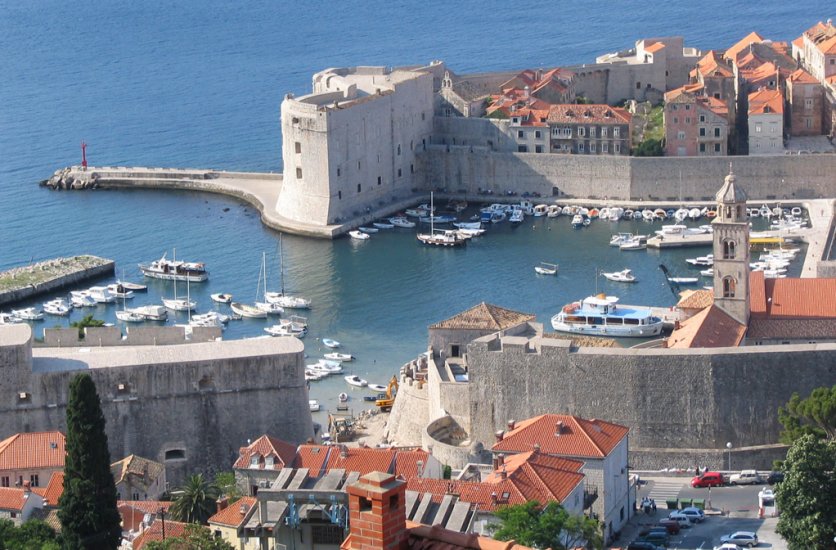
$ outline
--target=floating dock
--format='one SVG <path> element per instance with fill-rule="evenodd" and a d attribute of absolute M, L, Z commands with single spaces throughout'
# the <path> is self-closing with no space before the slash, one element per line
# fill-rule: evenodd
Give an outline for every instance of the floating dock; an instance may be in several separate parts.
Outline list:
<path fill-rule="evenodd" d="M 5 271 L 0 273 L 0 306 L 17 302 L 39 295 L 55 291 L 90 279 L 94 279 L 113 274 L 115 269 L 115 261 L 90 255 L 82 255 L 73 257 L 52 259 Z"/>
<path fill-rule="evenodd" d="M 655 248 L 659 249 L 670 248 L 677 248 L 703 246 L 712 246 L 713 242 L 713 236 L 710 232 L 703 234 L 670 234 L 663 237 L 659 236 L 648 238 L 647 243 L 648 248 Z"/>

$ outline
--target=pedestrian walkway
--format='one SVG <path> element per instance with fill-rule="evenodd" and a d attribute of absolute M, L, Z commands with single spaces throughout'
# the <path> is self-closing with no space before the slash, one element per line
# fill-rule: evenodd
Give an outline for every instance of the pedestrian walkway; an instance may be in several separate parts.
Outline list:
<path fill-rule="evenodd" d="M 673 500 L 677 499 L 683 487 L 682 482 L 676 481 L 661 481 L 651 480 L 648 481 L 649 491 L 649 498 L 655 500 L 658 506 L 664 506 L 665 500 Z"/>

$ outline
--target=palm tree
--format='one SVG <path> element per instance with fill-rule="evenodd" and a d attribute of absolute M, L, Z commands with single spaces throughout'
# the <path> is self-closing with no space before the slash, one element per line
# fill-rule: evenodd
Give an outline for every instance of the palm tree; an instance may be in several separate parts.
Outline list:
<path fill-rule="evenodd" d="M 219 491 L 217 487 L 205 480 L 201 473 L 188 478 L 185 484 L 172 493 L 177 495 L 170 510 L 173 518 L 184 522 L 205 524 L 216 510 L 216 501 L 219 496 Z"/>

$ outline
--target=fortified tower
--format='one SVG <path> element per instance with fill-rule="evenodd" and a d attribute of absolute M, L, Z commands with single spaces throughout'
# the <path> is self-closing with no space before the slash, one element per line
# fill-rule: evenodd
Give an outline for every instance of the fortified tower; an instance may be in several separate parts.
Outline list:
<path fill-rule="evenodd" d="M 716 195 L 718 205 L 716 217 L 713 222 L 714 284 L 714 304 L 743 325 L 748 325 L 750 309 L 749 266 L 750 257 L 748 216 L 746 210 L 746 195 L 742 188 L 736 185 L 736 179 L 731 166 L 722 187 Z"/>

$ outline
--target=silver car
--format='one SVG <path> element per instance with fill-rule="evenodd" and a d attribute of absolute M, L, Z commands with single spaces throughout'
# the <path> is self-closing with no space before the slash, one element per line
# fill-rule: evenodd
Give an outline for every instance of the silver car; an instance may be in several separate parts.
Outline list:
<path fill-rule="evenodd" d="M 758 538 L 755 532 L 740 531 L 721 537 L 721 543 L 731 543 L 736 545 L 739 547 L 746 547 L 751 548 L 759 544 Z"/>

